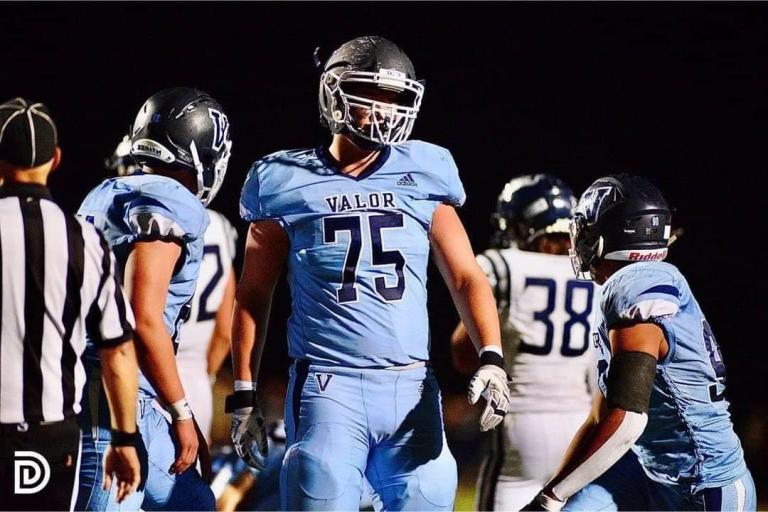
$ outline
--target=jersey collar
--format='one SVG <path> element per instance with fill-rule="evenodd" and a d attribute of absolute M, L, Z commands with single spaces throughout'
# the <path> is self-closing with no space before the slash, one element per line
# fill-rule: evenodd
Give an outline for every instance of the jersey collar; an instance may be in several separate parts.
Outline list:
<path fill-rule="evenodd" d="M 363 172 L 357 176 L 342 173 L 339 169 L 336 161 L 330 153 L 326 146 L 322 146 L 316 149 L 315 152 L 316 156 L 322 161 L 324 165 L 336 173 L 336 174 L 355 181 L 360 181 L 372 175 L 384 165 L 389 158 L 391 151 L 391 146 L 385 145 L 381 150 L 379 155 L 376 160 Z"/>

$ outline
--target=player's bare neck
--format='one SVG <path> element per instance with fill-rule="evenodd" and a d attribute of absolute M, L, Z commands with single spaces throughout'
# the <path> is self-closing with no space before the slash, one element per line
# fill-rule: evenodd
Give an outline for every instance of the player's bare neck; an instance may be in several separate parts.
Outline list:
<path fill-rule="evenodd" d="M 376 150 L 367 150 L 359 147 L 346 137 L 339 134 L 335 134 L 329 148 L 329 152 L 336 162 L 339 172 L 351 176 L 356 177 L 366 171 L 371 165 L 377 161 L 380 151 Z"/>

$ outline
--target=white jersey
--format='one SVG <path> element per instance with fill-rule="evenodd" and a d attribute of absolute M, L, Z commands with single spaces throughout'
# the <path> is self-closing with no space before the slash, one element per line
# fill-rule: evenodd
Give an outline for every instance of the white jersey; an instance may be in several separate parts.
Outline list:
<path fill-rule="evenodd" d="M 569 257 L 508 248 L 499 250 L 491 249 L 477 256 L 478 262 L 485 272 L 494 291 L 500 315 L 503 349 L 508 372 L 512 378 L 512 398 L 510 412 L 552 412 L 587 411 L 591 405 L 595 368 L 594 349 L 591 342 L 591 324 L 595 307 L 596 293 L 592 282 L 577 280 L 574 276 Z"/>
<path fill-rule="evenodd" d="M 235 256 L 237 236 L 236 231 L 227 219 L 220 213 L 208 209 L 210 224 L 204 235 L 204 253 L 200 269 L 197 287 L 192 300 L 189 319 L 182 326 L 177 356 L 177 361 L 181 372 L 189 374 L 205 375 L 207 371 L 207 357 L 209 345 L 214 328 L 216 314 L 222 301 L 225 288 Z"/>

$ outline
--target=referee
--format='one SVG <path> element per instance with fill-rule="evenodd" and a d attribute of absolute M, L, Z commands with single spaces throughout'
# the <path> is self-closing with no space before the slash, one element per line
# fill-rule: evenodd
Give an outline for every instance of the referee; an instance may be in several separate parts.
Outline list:
<path fill-rule="evenodd" d="M 0 510 L 72 510 L 80 460 L 80 431 L 77 421 L 85 376 L 82 360 L 86 333 L 99 344 L 104 384 L 112 411 L 112 447 L 105 455 L 103 464 L 107 482 L 114 476 L 118 483 L 118 497 L 123 499 L 139 485 L 140 471 L 136 448 L 137 365 L 132 340 L 132 316 L 114 273 L 114 257 L 96 229 L 66 214 L 54 203 L 46 184 L 49 173 L 58 166 L 61 158 L 55 125 L 44 105 L 19 98 L 0 104 L 0 424 Z"/>

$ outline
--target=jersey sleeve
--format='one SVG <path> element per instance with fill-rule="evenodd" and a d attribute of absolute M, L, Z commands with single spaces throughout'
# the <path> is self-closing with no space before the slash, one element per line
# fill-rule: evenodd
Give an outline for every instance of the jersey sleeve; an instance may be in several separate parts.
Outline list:
<path fill-rule="evenodd" d="M 490 249 L 476 256 L 478 264 L 486 275 L 494 295 L 499 311 L 502 311 L 505 307 L 509 305 L 509 284 L 510 280 L 509 271 L 509 267 L 498 250 Z"/>
<path fill-rule="evenodd" d="M 667 272 L 645 267 L 641 269 L 626 271 L 615 281 L 608 284 L 603 294 L 602 305 L 608 329 L 623 323 L 657 323 L 666 318 L 674 316 L 679 312 L 681 304 L 681 290 L 679 284 L 673 275 Z"/>
<path fill-rule="evenodd" d="M 281 205 L 279 189 L 274 186 L 274 180 L 269 180 L 276 170 L 272 167 L 280 164 L 275 161 L 280 159 L 274 154 L 255 162 L 248 174 L 241 193 L 240 204 L 240 217 L 247 222 L 253 222 L 265 220 L 275 220 L 284 225 L 284 220 L 279 213 Z"/>
<path fill-rule="evenodd" d="M 476 259 L 478 264 L 485 274 L 489 282 L 490 285 L 494 290 L 498 282 L 497 276 L 494 270 L 493 264 L 487 254 L 484 253 L 476 255 Z M 498 297 L 495 298 L 498 300 Z"/>
<path fill-rule="evenodd" d="M 240 204 L 240 217 L 247 222 L 254 222 L 264 220 L 276 220 L 284 227 L 288 225 L 286 218 L 286 195 L 284 191 L 285 177 L 290 175 L 290 161 L 285 156 L 285 152 L 278 152 L 267 156 L 255 162 L 248 174 L 241 193 Z"/>
<path fill-rule="evenodd" d="M 264 212 L 261 194 L 261 187 L 260 174 L 264 167 L 263 161 L 259 160 L 254 163 L 249 172 L 241 192 L 239 209 L 241 218 L 248 222 L 253 222 L 269 218 Z"/>
<path fill-rule="evenodd" d="M 302 216 L 306 209 L 306 192 L 309 185 L 305 178 L 323 167 L 316 162 L 313 150 L 283 150 L 265 156 L 254 163 L 249 172 L 241 192 L 240 205 L 240 214 L 242 219 L 248 222 L 271 220 L 278 222 L 287 231 L 291 224 Z"/>
<path fill-rule="evenodd" d="M 125 206 L 124 210 L 124 220 L 130 233 L 126 242 L 131 243 L 139 241 L 155 240 L 174 241 L 183 245 L 202 237 L 209 222 L 207 212 L 197 198 L 179 184 L 163 182 L 152 182 L 142 185 Z"/>
<path fill-rule="evenodd" d="M 221 246 L 224 252 L 225 260 L 231 263 L 235 262 L 236 256 L 238 234 L 236 230 L 225 215 L 217 211 L 209 210 L 209 215 L 211 218 L 211 224 L 209 229 L 218 228 L 221 235 L 214 238 L 216 244 Z M 206 245 L 208 242 L 208 234 L 206 234 Z"/>
<path fill-rule="evenodd" d="M 451 153 L 446 148 L 438 148 L 439 153 L 438 157 L 443 165 L 441 176 L 442 188 L 442 196 L 440 200 L 445 203 L 457 207 L 461 207 L 464 203 L 466 199 L 466 194 L 462 183 L 460 179 L 458 169 Z"/>
<path fill-rule="evenodd" d="M 80 221 L 88 244 L 87 257 L 92 258 L 94 267 L 100 269 L 100 273 L 96 295 L 87 313 L 85 325 L 88 336 L 98 348 L 114 347 L 131 339 L 135 322 L 130 305 L 125 295 L 116 271 L 116 260 L 105 239 L 90 225 Z"/>

